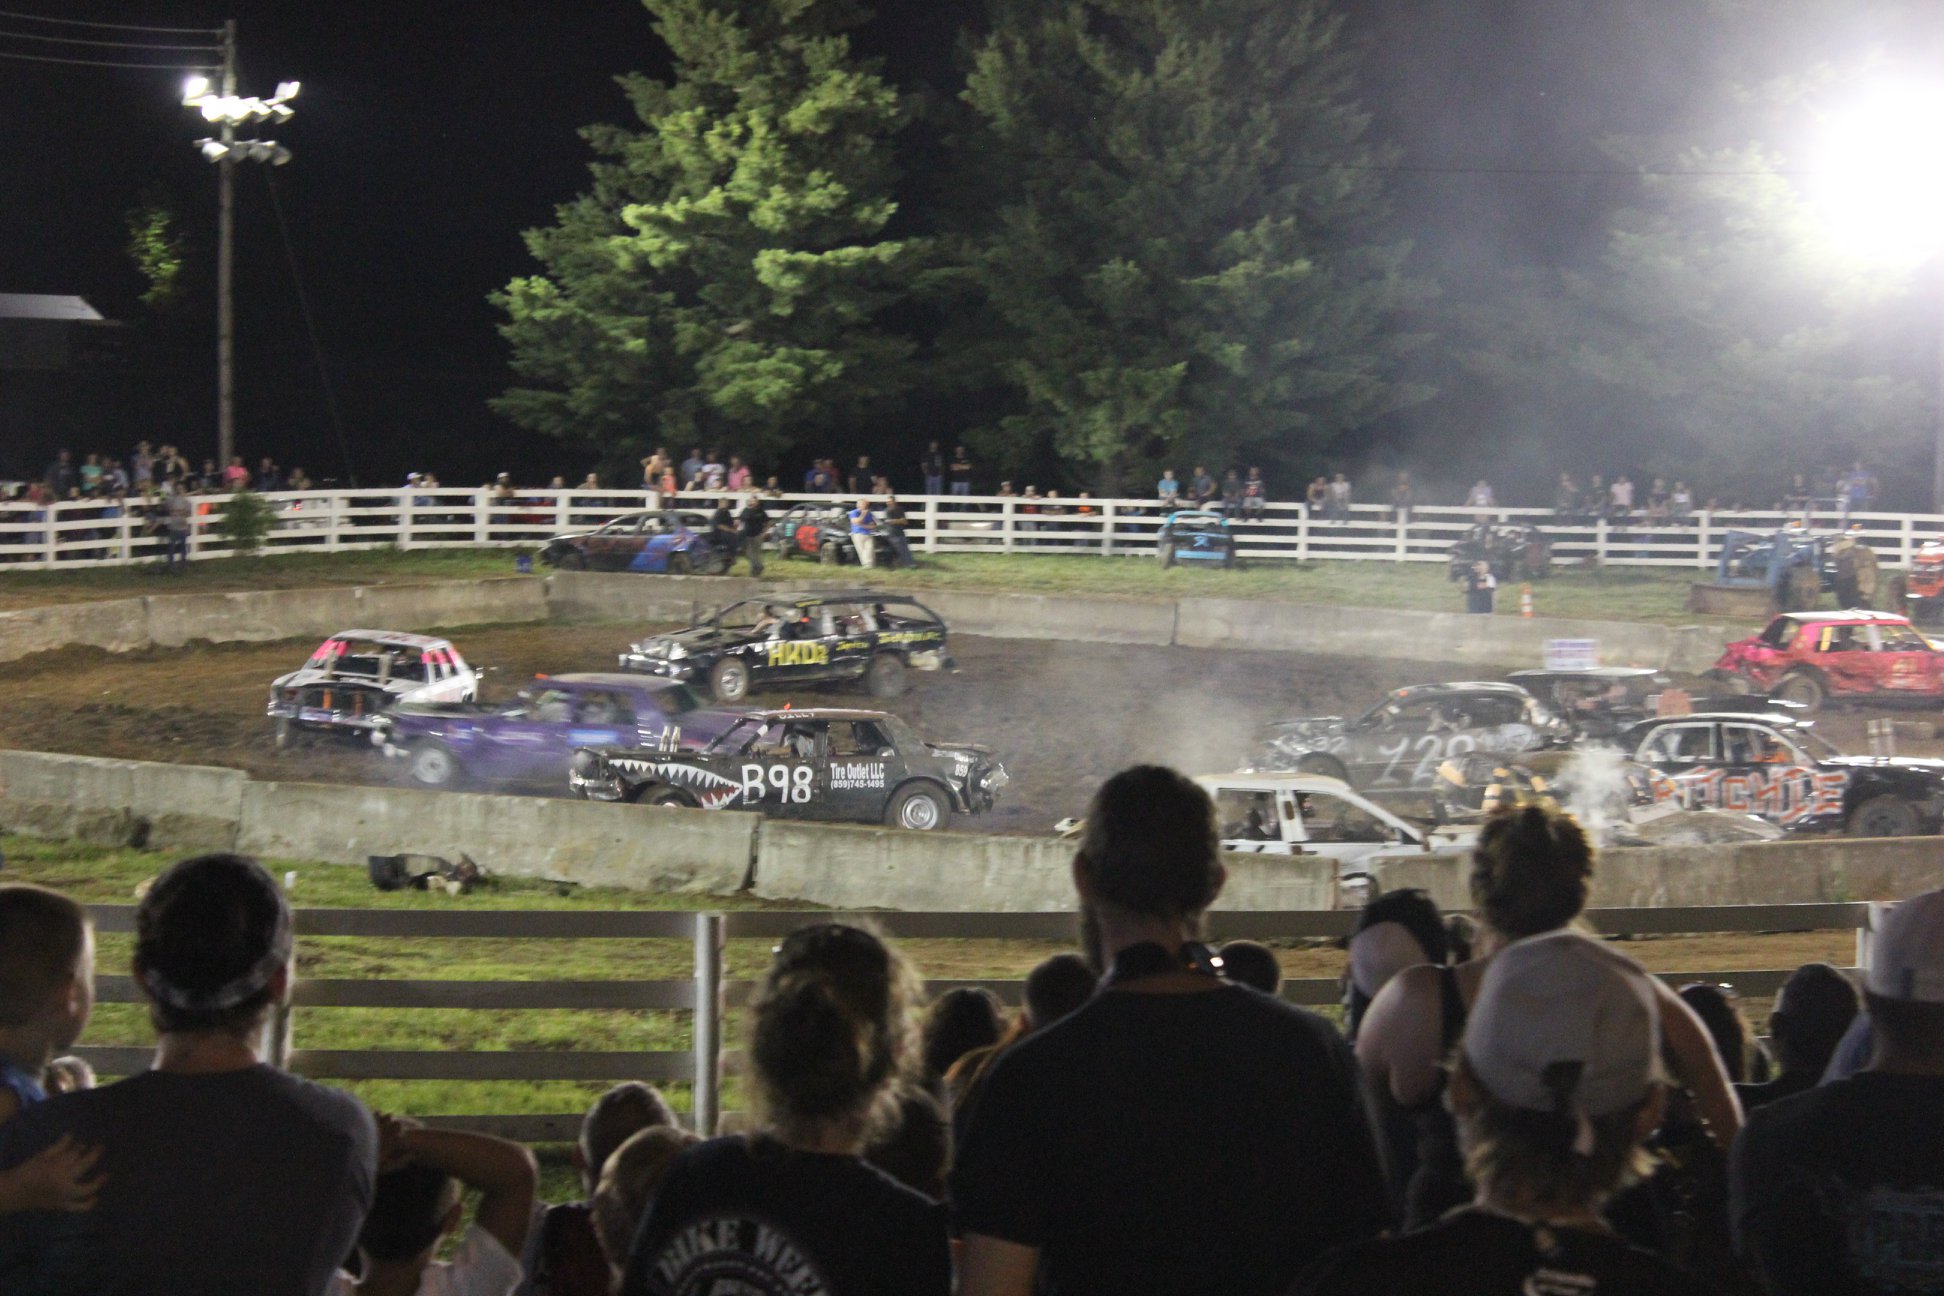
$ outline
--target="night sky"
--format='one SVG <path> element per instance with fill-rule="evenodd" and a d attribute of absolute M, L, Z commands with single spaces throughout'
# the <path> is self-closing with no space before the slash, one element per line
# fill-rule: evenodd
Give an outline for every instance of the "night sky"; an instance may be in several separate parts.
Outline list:
<path fill-rule="evenodd" d="M 483 406 L 509 379 L 487 293 L 533 268 L 518 235 L 584 186 L 586 155 L 577 127 L 629 117 L 614 74 L 663 68 L 663 58 L 640 0 L 337 0 L 312 4 L 0 0 L 0 8 L 106 22 L 215 27 L 227 16 L 240 21 L 243 93 L 267 95 L 282 78 L 303 81 L 295 120 L 271 133 L 297 155 L 273 176 L 313 308 L 358 477 L 372 483 L 431 468 L 450 482 L 482 480 L 503 467 L 527 482 L 585 472 L 588 456 L 516 429 Z M 1667 16 L 1705 3 L 1617 3 L 1613 0 L 1367 0 L 1346 6 L 1356 33 L 1370 43 L 1366 102 L 1415 170 L 1395 177 L 1398 222 L 1420 248 L 1418 269 L 1442 275 L 1511 256 L 1567 264 L 1590 254 L 1616 181 L 1609 177 L 1492 175 L 1502 166 L 1597 167 L 1601 131 L 1658 129 L 1688 110 L 1702 53 Z M 178 103 L 182 74 L 43 65 L 0 58 L 0 291 L 81 294 L 112 319 L 143 320 L 142 284 L 125 252 L 124 214 L 151 188 L 182 216 L 191 245 L 190 302 L 173 326 L 145 331 L 196 348 L 146 374 L 151 438 L 180 440 L 197 458 L 213 450 L 213 282 L 216 174 L 192 146 L 205 124 Z M 341 479 L 344 471 L 263 170 L 239 167 L 239 439 L 240 449 Z M 858 39 L 904 86 L 952 92 L 957 31 L 983 11 L 979 0 L 888 0 Z M 139 39 L 0 17 L 0 53 L 117 57 L 108 50 L 24 40 L 17 33 Z M 27 430 L 0 447 L 0 472 L 38 466 L 52 448 Z M 99 449 L 122 451 L 135 436 L 104 429 Z"/>

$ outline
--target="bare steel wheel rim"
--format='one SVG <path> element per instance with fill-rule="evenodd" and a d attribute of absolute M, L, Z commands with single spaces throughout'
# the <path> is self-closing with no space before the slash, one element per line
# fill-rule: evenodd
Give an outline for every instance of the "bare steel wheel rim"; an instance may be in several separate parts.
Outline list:
<path fill-rule="evenodd" d="M 443 784 L 451 780 L 454 770 L 454 762 L 450 754 L 437 747 L 426 747 L 419 750 L 413 759 L 413 773 L 418 782 L 430 784 Z"/>
<path fill-rule="evenodd" d="M 725 664 L 719 676 L 720 688 L 726 700 L 739 700 L 747 694 L 749 680 L 747 667 L 741 662 L 732 661 Z"/>
<path fill-rule="evenodd" d="M 921 793 L 906 800 L 900 812 L 901 825 L 909 829 L 920 830 L 933 830 L 940 821 L 939 807 L 932 796 Z"/>

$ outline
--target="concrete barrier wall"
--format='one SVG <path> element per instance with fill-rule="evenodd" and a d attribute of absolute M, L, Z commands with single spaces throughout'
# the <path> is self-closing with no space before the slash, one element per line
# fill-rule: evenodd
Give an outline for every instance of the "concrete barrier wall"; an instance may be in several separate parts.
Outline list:
<path fill-rule="evenodd" d="M 0 750 L 0 826 L 25 834 L 117 846 L 145 845 L 161 849 L 196 851 L 233 849 L 247 777 L 239 770 Z"/>
<path fill-rule="evenodd" d="M 245 786 L 237 841 L 240 851 L 265 857 L 363 865 L 371 854 L 424 853 L 453 859 L 464 853 L 492 874 L 562 880 L 587 885 L 724 893 L 742 889 L 751 869 L 758 816 L 739 813 L 692 814 L 630 805 L 595 804 L 547 798 L 427 792 L 402 789 L 310 784 L 252 782 Z"/>
<path fill-rule="evenodd" d="M 293 638 L 321 637 L 349 628 L 422 630 L 463 625 L 542 622 L 548 619 L 545 583 L 537 578 L 512 577 L 407 585 L 345 586 L 298 592 L 274 590 L 147 598 L 147 641 L 161 647 L 178 647 L 193 642 L 267 642 Z"/>
<path fill-rule="evenodd" d="M 75 646 L 94 647 L 113 652 L 131 651 L 149 646 L 146 599 L 135 598 L 86 603 L 73 603 L 0 612 L 0 661 L 13 661 L 36 653 L 55 651 Z"/>
<path fill-rule="evenodd" d="M 945 591 L 916 591 L 918 597 L 943 616 L 956 633 L 1003 638 L 1031 638 L 1069 641 L 1165 645 L 1175 642 L 1176 605 L 1173 601 L 1103 597 L 1024 595 Z"/>
<path fill-rule="evenodd" d="M 910 910 L 1030 912 L 1070 908 L 1073 902 L 1070 875 L 1071 845 L 1053 840 L 954 833 L 915 834 L 898 829 L 765 821 L 760 829 L 754 892 L 764 898 L 809 902 L 841 908 L 885 907 Z"/>

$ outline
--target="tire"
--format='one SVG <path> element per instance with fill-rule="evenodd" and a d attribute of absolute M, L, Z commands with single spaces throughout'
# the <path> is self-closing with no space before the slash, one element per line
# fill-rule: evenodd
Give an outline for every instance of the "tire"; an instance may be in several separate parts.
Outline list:
<path fill-rule="evenodd" d="M 646 791 L 637 799 L 640 804 L 659 807 L 695 808 L 695 803 L 689 796 L 678 788 L 667 786 L 659 786 Z"/>
<path fill-rule="evenodd" d="M 751 674 L 748 664 L 739 658 L 727 657 L 720 660 L 710 669 L 708 677 L 710 690 L 715 699 L 723 703 L 734 704 L 742 702 L 750 694 Z"/>
<path fill-rule="evenodd" d="M 1897 797 L 1888 794 L 1875 797 L 1863 803 L 1850 815 L 1846 827 L 1848 835 L 1854 837 L 1895 837 L 1916 836 L 1920 830 L 1916 809 Z"/>
<path fill-rule="evenodd" d="M 666 574 L 681 576 L 690 575 L 693 569 L 690 557 L 685 553 L 678 552 L 669 554 L 666 564 Z"/>
<path fill-rule="evenodd" d="M 837 566 L 842 564 L 842 554 L 836 541 L 825 541 L 820 547 L 818 553 L 819 562 L 826 566 Z"/>
<path fill-rule="evenodd" d="M 942 790 L 930 783 L 913 783 L 899 790 L 888 804 L 884 821 L 887 826 L 898 827 L 916 831 L 932 831 L 942 826 L 950 812 L 950 802 Z"/>
<path fill-rule="evenodd" d="M 1165 543 L 1160 546 L 1159 552 L 1161 567 L 1166 568 L 1171 568 L 1176 565 L 1175 547 L 1171 544 Z"/>
<path fill-rule="evenodd" d="M 1799 704 L 1806 712 L 1813 714 L 1821 709 L 1826 697 L 1826 690 L 1821 680 L 1814 675 L 1805 671 L 1799 671 L 1784 677 L 1772 691 L 1772 696 L 1783 701 Z"/>
<path fill-rule="evenodd" d="M 864 675 L 865 690 L 873 697 L 889 698 L 901 695 L 906 689 L 906 669 L 902 660 L 890 653 L 881 653 L 873 657 Z"/>
<path fill-rule="evenodd" d="M 425 740 L 413 745 L 409 755 L 407 769 L 411 781 L 423 787 L 446 788 L 455 786 L 461 781 L 462 767 L 450 749 L 440 742 Z"/>
<path fill-rule="evenodd" d="M 1335 778 L 1347 783 L 1351 782 L 1348 770 L 1341 761 L 1334 757 L 1323 754 L 1311 754 L 1303 757 L 1298 761 L 1296 768 L 1298 772 Z"/>

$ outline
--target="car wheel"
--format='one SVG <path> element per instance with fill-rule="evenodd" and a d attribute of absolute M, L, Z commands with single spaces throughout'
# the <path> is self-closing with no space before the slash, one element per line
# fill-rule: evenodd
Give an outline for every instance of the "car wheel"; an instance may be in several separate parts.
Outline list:
<path fill-rule="evenodd" d="M 414 745 L 409 756 L 408 771 L 412 780 L 423 787 L 442 788 L 453 786 L 460 777 L 460 765 L 452 751 L 441 742 L 423 741 Z"/>
<path fill-rule="evenodd" d="M 1848 835 L 1855 837 L 1901 837 L 1917 835 L 1919 828 L 1917 814 L 1913 806 L 1895 796 L 1886 794 L 1875 797 L 1865 802 L 1852 813 L 1847 824 Z"/>
<path fill-rule="evenodd" d="M 886 825 L 918 831 L 929 831 L 940 828 L 950 810 L 944 794 L 936 786 L 920 783 L 906 786 L 894 796 L 887 809 L 885 819 Z"/>
<path fill-rule="evenodd" d="M 834 541 L 826 541 L 821 546 L 818 552 L 819 561 L 824 565 L 830 566 L 841 565 L 842 559 L 838 544 Z"/>
<path fill-rule="evenodd" d="M 1334 778 L 1350 783 L 1349 771 L 1341 761 L 1331 756 L 1319 754 L 1303 756 L 1298 762 L 1296 768 L 1298 772 Z"/>
<path fill-rule="evenodd" d="M 906 689 L 906 672 L 904 664 L 897 656 L 889 653 L 880 653 L 871 660 L 864 677 L 865 688 L 872 697 L 889 698 L 901 695 Z"/>
<path fill-rule="evenodd" d="M 568 549 L 558 555 L 553 564 L 557 569 L 567 571 L 583 571 L 587 569 L 588 563 L 585 555 L 578 550 Z"/>
<path fill-rule="evenodd" d="M 1781 680 L 1771 695 L 1782 701 L 1797 704 L 1810 714 L 1818 711 L 1825 700 L 1826 690 L 1821 681 L 1813 675 L 1803 672 L 1790 675 Z"/>
<path fill-rule="evenodd" d="M 1176 562 L 1175 547 L 1170 543 L 1163 543 L 1159 549 L 1160 564 L 1165 568 L 1172 568 Z"/>
<path fill-rule="evenodd" d="M 731 704 L 740 703 L 747 697 L 750 687 L 750 670 L 745 662 L 736 658 L 724 658 L 716 663 L 709 672 L 709 683 L 712 694 L 720 702 Z"/>
<path fill-rule="evenodd" d="M 641 804 L 660 807 L 695 808 L 695 803 L 680 789 L 668 786 L 661 786 L 650 789 L 638 799 Z"/>
<path fill-rule="evenodd" d="M 692 562 L 686 553 L 669 553 L 665 569 L 667 574 L 680 576 L 691 574 L 692 570 Z"/>

